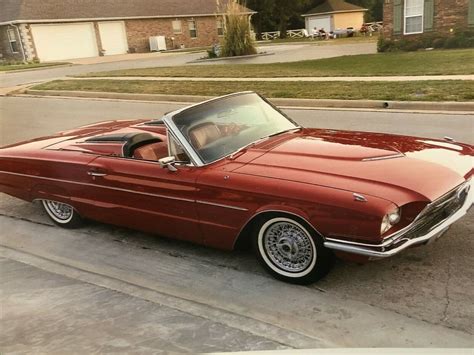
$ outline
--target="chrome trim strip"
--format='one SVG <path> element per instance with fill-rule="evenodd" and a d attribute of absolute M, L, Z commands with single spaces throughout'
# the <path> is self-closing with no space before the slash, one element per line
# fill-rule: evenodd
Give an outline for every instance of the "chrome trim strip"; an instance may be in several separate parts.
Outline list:
<path fill-rule="evenodd" d="M 205 201 L 199 200 L 195 201 L 200 204 L 214 206 L 231 209 L 242 211 L 248 211 L 248 209 L 246 208 L 239 207 L 216 203 Z"/>
<path fill-rule="evenodd" d="M 371 158 L 367 158 L 361 160 L 363 161 L 373 161 L 384 160 L 397 158 L 402 157 L 404 157 L 404 155 L 400 153 L 396 154 L 388 155 L 377 157 Z"/>
<path fill-rule="evenodd" d="M 471 188 L 463 206 L 451 216 L 437 224 L 431 231 L 424 235 L 411 239 L 403 239 L 403 236 L 396 241 L 404 241 L 406 242 L 393 249 L 385 251 L 382 249 L 393 242 L 391 241 L 376 245 L 339 240 L 332 238 L 327 238 L 323 245 L 330 249 L 376 258 L 384 258 L 392 256 L 411 246 L 423 243 L 438 237 L 448 229 L 450 225 L 454 223 L 467 214 L 473 203 L 474 197 L 474 192 Z M 373 250 L 381 247 L 382 251 Z"/>
<path fill-rule="evenodd" d="M 367 202 L 367 200 L 365 196 L 357 193 L 353 193 L 354 200 L 360 202 Z"/>
<path fill-rule="evenodd" d="M 4 171 L 0 171 L 0 173 L 19 176 L 34 178 L 51 181 L 60 182 L 78 185 L 87 186 L 105 189 L 125 192 L 142 195 L 155 197 L 173 200 L 188 202 L 194 203 L 197 201 L 190 199 L 182 198 L 150 193 L 142 192 L 126 189 L 105 186 L 87 183 L 78 182 L 67 180 L 51 178 L 43 177 L 32 175 L 16 173 Z"/>
<path fill-rule="evenodd" d="M 326 240 L 329 242 L 339 243 L 358 246 L 363 246 L 375 248 L 382 248 L 388 245 L 380 244 L 372 244 L 360 242 L 351 241 L 342 239 L 340 239 L 333 237 L 326 237 Z"/>

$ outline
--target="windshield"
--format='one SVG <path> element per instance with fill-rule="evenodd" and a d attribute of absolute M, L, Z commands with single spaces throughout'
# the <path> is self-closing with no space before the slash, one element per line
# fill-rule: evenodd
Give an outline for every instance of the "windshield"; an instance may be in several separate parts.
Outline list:
<path fill-rule="evenodd" d="M 172 118 L 173 122 L 204 163 L 207 164 L 229 155 L 263 138 L 300 127 L 293 122 L 255 93 L 244 94 L 226 97 L 200 105 L 192 107 L 179 113 Z"/>

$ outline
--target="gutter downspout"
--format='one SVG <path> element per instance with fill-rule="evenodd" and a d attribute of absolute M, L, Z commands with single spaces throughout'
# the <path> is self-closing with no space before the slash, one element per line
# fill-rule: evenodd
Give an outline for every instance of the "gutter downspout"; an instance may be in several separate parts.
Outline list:
<path fill-rule="evenodd" d="M 23 45 L 23 43 L 20 31 L 18 26 L 12 23 L 10 23 L 11 26 L 15 28 L 18 36 L 18 38 L 20 42 L 20 46 L 23 59 L 23 62 L 27 62 L 25 53 Z"/>

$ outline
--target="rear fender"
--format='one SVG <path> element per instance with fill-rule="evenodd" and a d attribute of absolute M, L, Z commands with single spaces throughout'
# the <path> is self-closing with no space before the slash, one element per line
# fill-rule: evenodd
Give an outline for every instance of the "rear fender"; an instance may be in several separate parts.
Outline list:
<path fill-rule="evenodd" d="M 53 200 L 59 202 L 66 203 L 72 205 L 72 202 L 70 196 L 66 190 L 60 187 L 54 185 L 48 184 L 36 184 L 32 189 L 30 193 L 30 200 L 34 201 L 35 200 Z"/>

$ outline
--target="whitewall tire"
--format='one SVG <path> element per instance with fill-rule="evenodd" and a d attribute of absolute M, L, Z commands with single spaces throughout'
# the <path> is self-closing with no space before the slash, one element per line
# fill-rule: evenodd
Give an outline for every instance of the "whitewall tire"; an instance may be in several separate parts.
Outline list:
<path fill-rule="evenodd" d="M 62 227 L 67 228 L 76 228 L 82 225 L 82 218 L 78 214 L 76 210 L 71 206 L 67 204 L 55 201 L 49 200 L 41 200 L 43 207 L 48 215 L 54 223 Z"/>
<path fill-rule="evenodd" d="M 287 282 L 299 284 L 308 284 L 317 281 L 326 275 L 332 266 L 332 253 L 323 246 L 323 242 L 321 236 L 314 231 L 314 229 L 302 220 L 296 217 L 280 214 L 282 215 L 273 215 L 260 221 L 254 230 L 254 248 L 258 258 L 268 272 L 276 278 Z"/>

